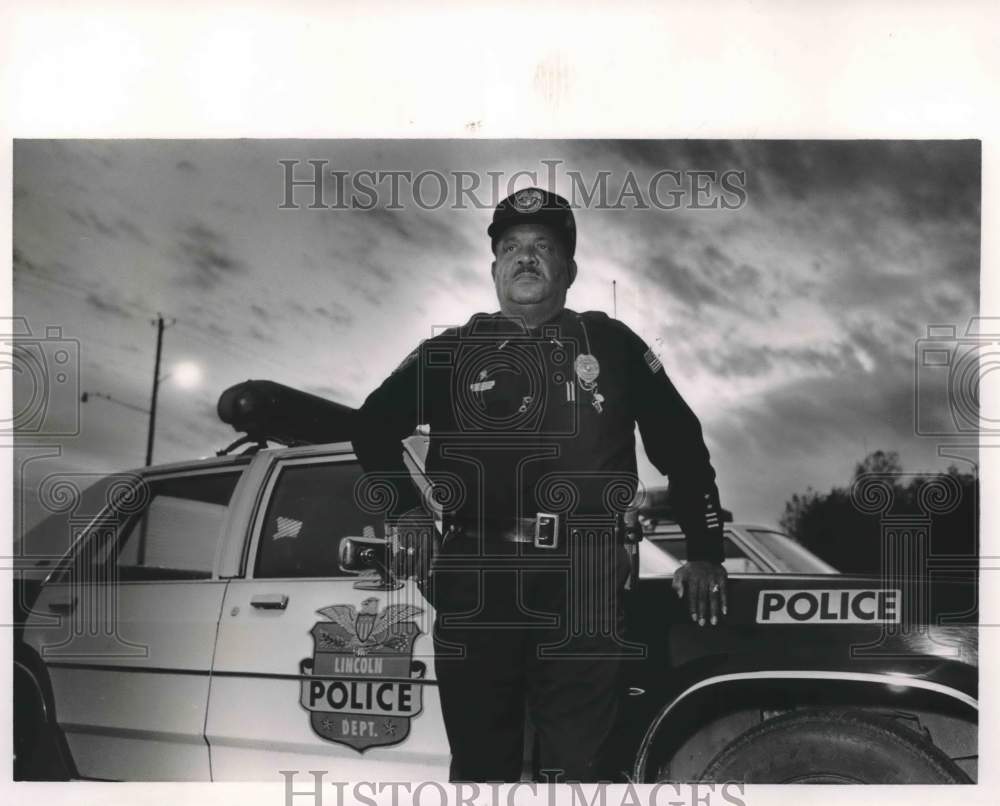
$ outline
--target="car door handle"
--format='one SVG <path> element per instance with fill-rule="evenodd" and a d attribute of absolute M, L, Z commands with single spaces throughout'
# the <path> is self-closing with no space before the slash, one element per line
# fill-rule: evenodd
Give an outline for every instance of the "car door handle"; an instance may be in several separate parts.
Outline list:
<path fill-rule="evenodd" d="M 286 609 L 289 600 L 287 595 L 279 593 L 273 593 L 269 594 L 259 594 L 252 597 L 250 601 L 251 606 L 260 609 L 277 609 L 282 610 Z"/>
<path fill-rule="evenodd" d="M 72 612 L 75 608 L 77 601 L 76 597 L 69 599 L 65 599 L 53 600 L 48 603 L 48 609 L 55 613 L 67 614 Z"/>

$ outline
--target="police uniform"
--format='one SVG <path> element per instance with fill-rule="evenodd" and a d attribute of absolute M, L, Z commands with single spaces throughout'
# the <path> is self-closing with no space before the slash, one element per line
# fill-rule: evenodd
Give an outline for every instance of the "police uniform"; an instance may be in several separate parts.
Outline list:
<path fill-rule="evenodd" d="M 535 329 L 500 313 L 483 314 L 422 343 L 362 405 L 354 446 L 365 471 L 384 474 L 397 490 L 389 519 L 421 503 L 407 482 L 400 443 L 419 423 L 431 426 L 426 468 L 445 511 L 443 543 L 433 562 L 430 591 L 437 613 L 435 628 L 436 665 L 444 719 L 452 751 L 452 780 L 520 780 L 525 710 L 538 735 L 541 769 L 557 770 L 565 781 L 603 778 L 601 749 L 617 715 L 619 663 L 631 650 L 624 639 L 622 593 L 629 566 L 615 526 L 636 493 L 635 424 L 651 463 L 669 478 L 672 504 L 688 542 L 688 558 L 722 562 L 722 517 L 714 473 L 698 420 L 666 375 L 658 357 L 629 327 L 601 312 L 562 310 Z M 572 254 L 576 234 L 566 200 L 538 190 L 544 204 L 524 214 L 512 197 L 499 206 L 489 233 L 494 238 L 508 221 L 528 220 L 533 214 L 563 234 Z"/>

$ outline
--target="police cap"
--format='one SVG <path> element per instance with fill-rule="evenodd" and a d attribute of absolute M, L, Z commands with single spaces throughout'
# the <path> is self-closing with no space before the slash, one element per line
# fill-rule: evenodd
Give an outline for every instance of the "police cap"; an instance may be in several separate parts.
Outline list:
<path fill-rule="evenodd" d="M 532 187 L 517 191 L 506 198 L 496 207 L 492 221 L 487 231 L 491 239 L 491 245 L 495 251 L 496 241 L 505 230 L 514 225 L 526 223 L 544 224 L 551 228 L 562 241 L 568 250 L 568 258 L 574 258 L 576 242 L 576 230 L 574 217 L 568 201 L 559 195 L 537 188 Z"/>

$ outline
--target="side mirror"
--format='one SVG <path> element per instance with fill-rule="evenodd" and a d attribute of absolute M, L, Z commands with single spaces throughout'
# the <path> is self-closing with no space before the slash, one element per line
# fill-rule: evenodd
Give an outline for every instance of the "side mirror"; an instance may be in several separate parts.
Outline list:
<path fill-rule="evenodd" d="M 369 570 L 374 570 L 378 576 L 374 579 L 362 579 L 355 583 L 354 588 L 365 590 L 395 590 L 404 586 L 397 579 L 392 569 L 392 557 L 390 545 L 383 539 L 352 536 L 341 538 L 338 553 L 339 567 L 346 573 L 360 574 Z"/>

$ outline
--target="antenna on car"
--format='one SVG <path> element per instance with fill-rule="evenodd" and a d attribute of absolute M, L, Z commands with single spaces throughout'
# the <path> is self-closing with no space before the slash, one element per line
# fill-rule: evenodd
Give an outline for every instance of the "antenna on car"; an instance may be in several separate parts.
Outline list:
<path fill-rule="evenodd" d="M 268 442 L 291 446 L 350 441 L 356 409 L 268 380 L 248 380 L 228 388 L 220 395 L 217 405 L 218 417 L 243 435 L 216 454 L 220 456 L 228 454 L 242 445 L 254 443 L 246 452 L 251 453 L 266 447 Z"/>

